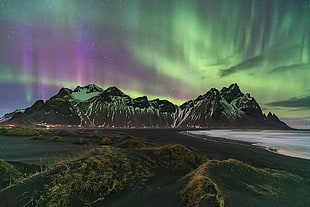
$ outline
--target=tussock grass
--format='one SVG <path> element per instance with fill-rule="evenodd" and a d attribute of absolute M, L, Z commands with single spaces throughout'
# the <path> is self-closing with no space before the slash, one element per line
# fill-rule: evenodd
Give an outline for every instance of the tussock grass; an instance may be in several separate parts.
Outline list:
<path fill-rule="evenodd" d="M 205 171 L 205 170 L 207 163 L 205 163 L 185 177 L 184 179 L 185 179 L 189 180 L 187 184 L 183 190 L 181 192 L 181 196 L 182 200 L 186 202 L 189 207 L 202 206 L 221 207 L 225 207 L 224 202 L 225 204 L 224 198 L 216 184 L 209 178 Z"/>
<path fill-rule="evenodd" d="M 9 129 L 2 127 L 0 127 L 0 135 L 6 135 L 8 133 Z"/>
<path fill-rule="evenodd" d="M 146 154 L 151 158 L 154 163 L 154 164 L 158 163 L 163 167 L 173 169 L 194 169 L 204 162 L 207 161 L 207 158 L 198 153 L 195 149 L 187 147 L 183 145 L 175 144 L 171 145 L 168 145 L 160 147 L 156 147 L 143 149 L 145 154 Z"/>
<path fill-rule="evenodd" d="M 270 169 L 258 168 L 234 159 L 222 160 L 224 161 L 214 160 L 209 160 L 187 176 L 189 180 L 187 185 L 181 192 L 182 199 L 190 206 L 198 206 L 202 205 L 211 206 L 224 206 L 224 204 L 230 206 L 273 206 L 292 194 L 296 186 L 302 186 L 301 184 L 303 179 L 301 177 L 282 171 L 274 170 Z M 282 205 L 286 206 L 285 201 Z"/>
<path fill-rule="evenodd" d="M 99 143 L 99 145 L 111 145 L 113 143 L 112 139 L 106 136 L 102 138 L 101 139 Z"/>
<path fill-rule="evenodd" d="M 7 133 L 6 131 L 5 135 L 10 136 L 35 136 L 40 135 L 39 131 L 31 128 L 17 127 L 12 127 L 11 129 L 7 129 Z"/>
<path fill-rule="evenodd" d="M 74 142 L 72 143 L 77 144 L 83 145 L 88 143 L 88 141 L 87 140 L 83 138 L 80 138 L 78 139 Z"/>
<path fill-rule="evenodd" d="M 46 140 L 46 137 L 42 135 L 36 135 L 38 136 L 34 136 L 29 139 L 31 140 Z"/>
<path fill-rule="evenodd" d="M 46 181 L 43 188 L 40 192 L 28 193 L 33 197 L 31 203 L 40 203 L 41 206 L 73 206 L 75 202 L 85 205 L 91 205 L 100 201 L 106 198 L 113 193 L 117 193 L 124 190 L 131 191 L 139 188 L 145 185 L 148 180 L 155 175 L 157 169 L 165 168 L 170 169 L 186 169 L 191 170 L 200 165 L 203 161 L 196 151 L 180 145 L 170 145 L 161 147 L 128 149 L 106 146 L 102 146 L 88 151 L 77 159 L 72 159 L 57 165 L 49 170 L 44 179 Z"/>
<path fill-rule="evenodd" d="M 50 138 L 49 141 L 54 142 L 63 142 L 63 138 L 59 136 L 54 136 Z"/>
<path fill-rule="evenodd" d="M 23 174 L 15 168 L 15 167 L 8 163 L 0 159 L 0 190 L 10 185 L 14 184 L 18 181 L 23 177 Z"/>
<path fill-rule="evenodd" d="M 100 135 L 96 134 L 92 134 L 87 136 L 88 138 L 92 138 L 97 139 L 95 138 L 100 138 Z"/>
<path fill-rule="evenodd" d="M 74 137 L 79 136 L 79 134 L 75 132 L 71 131 L 64 130 L 66 131 L 61 131 L 56 134 L 59 136 L 61 136 L 66 137 L 64 136 Z"/>
<path fill-rule="evenodd" d="M 152 174 L 149 169 L 144 168 L 142 164 L 138 162 L 133 162 L 128 158 L 126 154 L 119 150 L 108 147 L 103 147 L 92 152 L 91 156 L 74 162 L 65 164 L 62 168 L 64 168 L 50 177 L 51 182 L 45 188 L 46 193 L 43 193 L 48 206 L 70 206 L 70 202 L 77 199 L 87 205 L 91 204 L 103 199 L 107 196 L 114 192 L 118 192 L 124 188 L 131 188 L 133 189 L 138 185 L 146 181 Z"/>
<path fill-rule="evenodd" d="M 141 141 L 137 139 L 129 138 L 131 139 L 127 139 L 118 144 L 117 146 L 121 148 L 133 149 L 137 148 L 141 148 L 145 147 L 145 144 Z"/>
<path fill-rule="evenodd" d="M 237 160 L 233 159 L 229 159 L 224 161 L 213 161 L 209 163 L 208 168 L 210 176 L 224 184 L 232 190 L 235 189 L 252 194 L 265 197 L 270 199 L 274 199 L 280 196 L 280 193 L 284 191 L 284 183 L 296 184 L 301 182 L 302 178 L 296 175 L 281 171 L 268 169 L 257 168 Z"/>

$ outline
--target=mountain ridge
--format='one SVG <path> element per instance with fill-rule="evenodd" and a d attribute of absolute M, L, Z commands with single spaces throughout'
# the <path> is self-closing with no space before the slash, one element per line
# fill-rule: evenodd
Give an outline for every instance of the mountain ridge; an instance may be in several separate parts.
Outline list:
<path fill-rule="evenodd" d="M 115 86 L 111 86 L 105 90 L 93 84 L 85 86 L 78 86 L 73 90 L 66 88 L 61 88 L 57 94 L 46 101 L 41 100 L 37 101 L 30 107 L 26 109 L 23 113 L 19 112 L 12 115 L 11 119 L 5 122 L 16 124 L 23 124 L 20 120 L 35 124 L 71 125 L 76 126 L 136 128 L 284 128 L 289 128 L 286 124 L 280 121 L 278 117 L 270 112 L 267 115 L 263 114 L 259 105 L 254 98 L 248 93 L 242 93 L 238 85 L 235 83 L 221 89 L 212 88 L 203 95 L 199 95 L 196 99 L 187 101 L 179 106 L 167 100 L 155 99 L 149 100 L 147 96 L 132 98 L 123 92 Z"/>

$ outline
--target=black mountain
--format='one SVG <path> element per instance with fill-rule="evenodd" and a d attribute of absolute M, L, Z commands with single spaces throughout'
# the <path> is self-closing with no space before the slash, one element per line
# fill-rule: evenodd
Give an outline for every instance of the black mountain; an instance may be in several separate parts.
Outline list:
<path fill-rule="evenodd" d="M 117 127 L 132 128 L 130 127 L 144 128 L 176 128 L 250 128 L 289 128 L 286 124 L 280 121 L 277 116 L 271 113 L 264 115 L 259 105 L 254 98 L 247 94 L 242 93 L 237 84 L 233 84 L 220 90 L 213 88 L 203 95 L 198 96 L 195 100 L 191 100 L 186 102 L 180 106 L 178 106 L 166 100 L 162 100 L 158 99 L 150 100 L 145 96 L 134 99 L 125 94 L 116 87 L 111 87 L 105 90 L 92 84 L 84 87 L 79 86 L 73 90 L 65 88 L 61 89 L 58 94 L 45 102 L 40 100 L 23 112 L 17 113 L 7 122 L 17 124 L 50 124 L 66 126 L 69 125 L 82 126 Z"/>

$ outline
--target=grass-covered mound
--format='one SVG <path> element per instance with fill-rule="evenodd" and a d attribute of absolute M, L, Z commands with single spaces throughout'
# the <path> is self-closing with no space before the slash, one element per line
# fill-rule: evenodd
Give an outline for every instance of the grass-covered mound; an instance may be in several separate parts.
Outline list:
<path fill-rule="evenodd" d="M 217 202 L 218 206 L 223 206 L 224 202 L 227 206 L 301 206 L 307 206 L 307 203 L 310 204 L 310 198 L 306 195 L 310 190 L 310 185 L 300 177 L 286 172 L 268 169 L 257 168 L 239 161 L 232 159 L 221 161 L 209 161 L 198 168 L 195 173 L 191 175 L 191 179 L 186 187 L 182 192 L 183 199 L 194 206 L 198 206 L 198 204 L 202 204 L 213 198 L 217 198 Z"/>
<path fill-rule="evenodd" d="M 49 141 L 52 142 L 63 142 L 63 138 L 60 136 L 54 136 L 50 138 Z"/>
<path fill-rule="evenodd" d="M 9 129 L 8 128 L 0 127 L 0 135 L 6 135 L 8 133 Z"/>
<path fill-rule="evenodd" d="M 87 140 L 83 138 L 80 138 L 78 139 L 74 142 L 72 143 L 82 145 L 89 143 L 88 142 Z"/>
<path fill-rule="evenodd" d="M 5 131 L 7 132 L 3 135 L 12 136 L 35 136 L 40 135 L 40 132 L 37 130 L 31 128 L 17 127 L 11 127 L 13 128 L 3 130 L 1 131 Z"/>
<path fill-rule="evenodd" d="M 136 139 L 129 138 L 131 139 L 126 139 L 117 145 L 118 147 L 122 148 L 133 149 L 137 148 L 141 148 L 145 147 L 145 144 L 143 143 L 144 142 Z"/>
<path fill-rule="evenodd" d="M 183 201 L 189 206 L 192 207 L 197 206 L 220 207 L 224 207 L 224 199 L 220 191 L 215 183 L 209 178 L 205 171 L 206 164 L 203 164 L 198 168 L 185 177 L 184 180 L 187 180 L 187 184 L 181 192 L 181 196 Z"/>
<path fill-rule="evenodd" d="M 79 136 L 79 134 L 73 131 L 65 130 L 57 132 L 57 135 L 60 136 L 64 136 L 75 137 Z"/>
<path fill-rule="evenodd" d="M 153 165 L 171 169 L 194 169 L 201 163 L 206 162 L 207 158 L 199 154 L 195 149 L 184 146 L 184 145 L 175 144 L 173 145 L 167 145 L 159 147 L 154 147 L 134 150 L 132 153 L 141 153 L 141 152 L 146 155 L 146 156 L 149 160 L 148 161 Z"/>
<path fill-rule="evenodd" d="M 111 145 L 113 142 L 111 138 L 106 136 L 100 139 L 102 140 L 99 141 L 99 145 Z"/>
<path fill-rule="evenodd" d="M 130 150 L 106 146 L 97 148 L 88 152 L 85 157 L 62 164 L 51 169 L 48 173 L 42 174 L 36 186 L 27 187 L 28 191 L 26 196 L 21 200 L 26 201 L 30 201 L 29 206 L 35 204 L 39 206 L 80 206 L 91 205 L 107 199 L 110 195 L 124 191 L 129 192 L 134 190 L 143 188 L 146 182 L 156 174 L 159 169 L 164 169 L 185 170 L 189 172 L 204 162 L 206 159 L 195 151 L 189 148 L 179 145 L 172 145 L 163 147 L 136 149 L 130 149 Z M 37 182 L 32 179 L 32 183 Z"/>
<path fill-rule="evenodd" d="M 46 137 L 43 135 L 36 135 L 38 136 L 34 136 L 29 139 L 33 140 L 46 140 Z"/>
<path fill-rule="evenodd" d="M 131 135 L 124 133 L 119 133 L 118 136 L 109 136 L 115 147 L 127 149 L 133 149 L 148 148 L 158 146 L 158 144 L 153 141 L 145 139 L 135 135 Z"/>
<path fill-rule="evenodd" d="M 77 154 L 68 161 L 64 161 L 44 172 L 35 174 L 22 182 L 0 191 L 0 204 L 7 206 L 92 206 L 96 207 L 105 206 L 121 207 L 154 206 L 168 207 L 173 206 L 185 207 L 206 206 L 242 206 L 309 206 L 310 182 L 298 176 L 281 171 L 255 167 L 233 159 L 223 160 L 209 160 L 193 148 L 178 144 L 173 144 L 161 146 L 153 139 L 146 139 L 136 135 L 119 132 L 100 131 L 90 140 L 91 133 L 87 131 L 78 131 L 76 139 L 65 138 L 69 140 L 79 140 L 82 145 L 86 139 L 93 149 Z M 62 141 L 59 131 L 52 131 L 45 137 L 55 141 Z M 61 132 L 65 137 L 67 133 Z M 80 140 L 81 136 L 86 138 Z"/>
<path fill-rule="evenodd" d="M 0 190 L 8 186 L 17 182 L 23 176 L 21 172 L 16 169 L 15 167 L 8 163 L 2 160 L 0 160 Z"/>

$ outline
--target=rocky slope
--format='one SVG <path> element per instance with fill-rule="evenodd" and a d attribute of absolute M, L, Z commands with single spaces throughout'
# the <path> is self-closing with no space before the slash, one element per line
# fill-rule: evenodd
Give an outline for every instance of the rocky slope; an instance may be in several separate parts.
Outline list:
<path fill-rule="evenodd" d="M 11 119 L 13 116 L 14 115 L 17 113 L 22 113 L 26 110 L 20 110 L 18 109 L 14 111 L 9 113 L 4 114 L 1 118 L 0 116 L 0 123 L 3 122 L 4 122 Z"/>
<path fill-rule="evenodd" d="M 25 112 L 15 113 L 7 123 L 21 124 L 25 123 L 38 124 L 51 124 L 64 125 L 87 126 L 114 127 L 120 127 L 129 128 L 133 127 L 144 128 L 172 128 L 176 127 L 181 128 L 212 128 L 216 127 L 221 128 L 288 128 L 288 126 L 282 122 L 273 114 L 264 115 L 259 105 L 254 98 L 247 93 L 245 94 L 241 92 L 237 84 L 233 84 L 220 90 L 213 88 L 206 93 L 197 97 L 195 100 L 188 101 L 180 106 L 178 106 L 166 100 L 162 100 L 158 99 L 150 100 L 145 96 L 137 98 L 132 98 L 124 93 L 116 87 L 110 87 L 104 90 L 93 84 L 82 87 L 78 86 L 74 90 L 63 88 L 54 96 L 50 99 L 46 101 L 39 100 L 33 105 L 25 110 Z"/>

